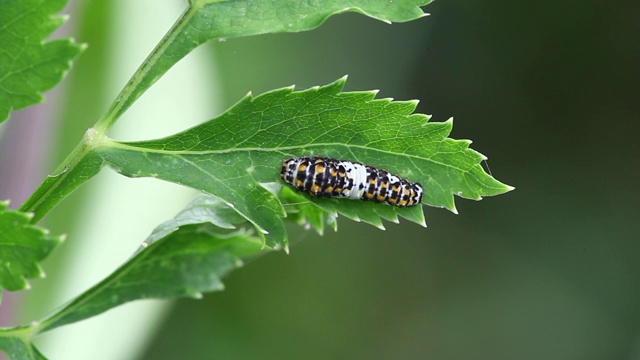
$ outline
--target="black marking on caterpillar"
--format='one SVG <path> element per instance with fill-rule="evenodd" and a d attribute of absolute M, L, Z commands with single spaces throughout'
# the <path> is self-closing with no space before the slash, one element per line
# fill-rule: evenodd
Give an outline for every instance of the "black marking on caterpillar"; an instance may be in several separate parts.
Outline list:
<path fill-rule="evenodd" d="M 280 178 L 300 191 L 306 192 L 313 196 L 326 197 L 345 197 L 351 199 L 371 200 L 375 202 L 383 202 L 393 206 L 404 207 L 420 205 L 424 192 L 422 186 L 418 183 L 414 183 L 381 169 L 355 162 L 315 156 L 304 156 L 299 158 L 284 159 L 280 173 Z"/>

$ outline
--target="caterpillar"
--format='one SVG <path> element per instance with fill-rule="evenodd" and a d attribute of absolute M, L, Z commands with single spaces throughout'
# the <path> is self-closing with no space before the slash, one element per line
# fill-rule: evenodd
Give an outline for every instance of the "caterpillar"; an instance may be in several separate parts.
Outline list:
<path fill-rule="evenodd" d="M 420 204 L 424 193 L 421 184 L 411 182 L 385 170 L 362 164 L 361 163 L 316 156 L 305 156 L 298 158 L 290 158 L 283 161 L 279 177 L 298 190 L 306 192 L 313 196 L 326 197 L 345 197 L 351 199 L 371 200 L 379 203 L 383 202 L 393 206 L 408 207 Z"/>

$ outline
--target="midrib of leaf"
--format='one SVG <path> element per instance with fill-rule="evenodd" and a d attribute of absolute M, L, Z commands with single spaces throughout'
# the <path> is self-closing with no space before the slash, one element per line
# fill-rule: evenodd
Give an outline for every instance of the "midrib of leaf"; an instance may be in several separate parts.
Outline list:
<path fill-rule="evenodd" d="M 238 196 L 242 195 L 240 192 L 236 191 L 236 188 L 232 186 L 227 186 L 225 181 L 223 179 L 216 177 L 213 173 L 209 172 L 204 168 L 198 165 L 181 155 L 177 155 L 177 157 L 180 157 L 184 162 L 188 163 L 192 166 L 197 169 L 203 174 L 208 177 L 212 180 L 218 183 L 223 185 L 228 191 Z M 258 223 L 253 220 L 250 215 L 243 212 L 238 212 L 240 215 L 249 221 L 254 224 L 259 231 L 264 234 L 269 234 L 269 231 L 262 226 Z M 227 203 L 230 207 L 235 207 L 232 203 Z"/>
<path fill-rule="evenodd" d="M 293 150 L 300 150 L 311 147 L 325 147 L 329 148 L 344 147 L 374 151 L 390 155 L 395 157 L 400 156 L 405 157 L 412 160 L 416 159 L 425 161 L 465 173 L 469 173 L 470 169 L 461 168 L 435 160 L 431 157 L 426 157 L 402 153 L 397 153 L 377 148 L 360 145 L 355 145 L 343 143 L 332 143 L 328 142 L 322 143 L 318 143 L 312 142 L 305 145 L 288 146 L 265 148 L 250 147 L 244 148 L 232 147 L 232 148 L 220 150 L 195 151 L 185 150 L 163 150 L 136 146 L 131 143 L 125 143 L 111 140 L 105 148 L 113 148 L 136 151 L 146 153 L 152 153 L 177 156 L 186 155 L 207 155 L 226 154 L 236 152 L 279 152 L 286 156 L 286 151 Z M 184 161 L 189 161 L 183 157 Z M 318 154 L 309 154 L 312 155 L 320 155 Z"/>

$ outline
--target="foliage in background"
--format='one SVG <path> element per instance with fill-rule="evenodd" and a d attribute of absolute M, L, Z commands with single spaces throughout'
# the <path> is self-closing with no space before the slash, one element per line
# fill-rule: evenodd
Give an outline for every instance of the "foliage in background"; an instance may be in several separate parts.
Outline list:
<path fill-rule="evenodd" d="M 44 101 L 41 93 L 54 87 L 63 77 L 66 72 L 71 66 L 71 61 L 85 48 L 68 38 L 45 41 L 48 36 L 64 22 L 65 18 L 61 16 L 55 16 L 66 4 L 66 0 L 52 0 L 48 1 L 28 0 L 15 1 L 15 0 L 1 2 L 0 8 L 0 124 L 7 119 L 11 110 L 17 110 Z"/>
<path fill-rule="evenodd" d="M 470 141 L 448 139 L 453 122 L 431 123 L 426 115 L 412 114 L 417 103 L 375 99 L 375 92 L 342 92 L 345 78 L 328 85 L 301 91 L 285 88 L 254 97 L 249 95 L 222 115 L 193 128 L 163 139 L 131 143 L 118 142 L 107 137 L 107 132 L 124 111 L 172 66 L 200 44 L 211 39 L 276 32 L 302 31 L 317 27 L 332 14 L 353 10 L 386 22 L 412 20 L 424 15 L 420 7 L 429 1 L 350 1 L 347 7 L 343 1 L 317 1 L 314 7 L 295 1 L 273 3 L 268 1 L 224 2 L 192 1 L 187 9 L 134 75 L 107 112 L 85 135 L 77 147 L 18 211 L 0 211 L 0 224 L 17 231 L 0 231 L 1 262 L 0 285 L 11 291 L 27 287 L 24 278 L 41 275 L 37 263 L 51 251 L 59 240 L 32 226 L 71 192 L 107 166 L 128 177 L 154 177 L 199 189 L 216 197 L 199 198 L 174 219 L 160 226 L 144 243 L 144 247 L 114 273 L 45 319 L 23 327 L 0 330 L 0 347 L 14 359 L 43 359 L 30 341 L 38 333 L 93 316 L 128 301 L 145 298 L 165 298 L 181 296 L 197 296 L 202 292 L 222 289 L 220 277 L 241 264 L 242 259 L 280 247 L 288 248 L 283 218 L 310 225 L 321 232 L 326 224 L 334 225 L 337 214 L 382 227 L 381 219 L 396 221 L 400 216 L 424 225 L 422 207 L 400 208 L 365 202 L 315 198 L 285 190 L 282 194 L 276 182 L 282 158 L 313 154 L 349 159 L 390 169 L 423 184 L 426 204 L 455 211 L 453 195 L 479 200 L 483 196 L 502 194 L 512 189 L 485 173 L 479 164 L 484 156 L 468 148 Z M 7 113 L 40 100 L 39 93 L 55 85 L 81 47 L 68 40 L 40 43 L 61 22 L 52 16 L 65 2 L 60 1 L 39 16 L 51 19 L 36 36 L 16 36 L 31 29 L 29 12 L 23 9 L 35 6 L 32 2 L 13 1 L 0 4 L 0 13 L 15 15 L 0 30 L 0 38 L 8 44 L 34 43 L 40 52 L 24 51 L 31 56 L 13 57 L 13 52 L 0 59 L 8 94 L 18 93 L 11 86 L 33 85 L 20 90 L 21 96 L 0 97 L 0 109 Z M 44 50 L 51 44 L 63 45 L 63 51 L 54 62 Z M 15 81 L 26 74 L 36 76 L 35 80 Z"/>

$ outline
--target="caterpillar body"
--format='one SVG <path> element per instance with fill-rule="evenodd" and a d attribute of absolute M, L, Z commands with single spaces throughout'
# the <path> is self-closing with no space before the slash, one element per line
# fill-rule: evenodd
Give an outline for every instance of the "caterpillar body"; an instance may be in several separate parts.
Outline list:
<path fill-rule="evenodd" d="M 404 207 L 420 205 L 424 192 L 422 186 L 418 183 L 414 183 L 381 169 L 355 162 L 315 156 L 304 156 L 299 158 L 291 158 L 283 161 L 280 174 L 280 178 L 300 191 L 306 192 L 313 196 L 328 197 L 342 197 L 353 199 L 371 200 L 375 202 L 386 203 L 393 206 Z"/>

